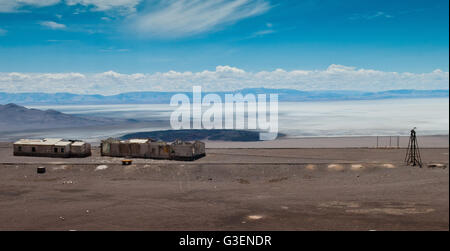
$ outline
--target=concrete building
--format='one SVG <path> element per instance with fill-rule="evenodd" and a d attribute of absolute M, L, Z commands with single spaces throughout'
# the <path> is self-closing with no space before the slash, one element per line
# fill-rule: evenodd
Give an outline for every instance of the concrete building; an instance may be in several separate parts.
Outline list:
<path fill-rule="evenodd" d="M 25 156 L 48 157 L 58 157 L 62 158 L 79 157 L 87 157 L 91 155 L 91 145 L 87 143 L 80 141 L 71 140 L 55 139 L 22 139 L 14 143 L 14 156 Z"/>
<path fill-rule="evenodd" d="M 194 143 L 177 140 L 171 146 L 171 152 L 173 156 L 173 159 L 178 160 L 194 160 L 205 156 L 206 154 L 205 147 L 205 143 L 198 141 L 192 142 Z"/>
<path fill-rule="evenodd" d="M 101 155 L 104 156 L 116 157 L 135 158 L 163 159 L 176 160 L 183 160 L 190 161 L 198 159 L 206 155 L 205 148 L 205 143 L 197 141 L 192 143 L 188 142 L 177 141 L 172 144 L 160 141 L 156 141 L 149 139 L 134 139 L 126 140 L 108 139 L 101 142 Z"/>

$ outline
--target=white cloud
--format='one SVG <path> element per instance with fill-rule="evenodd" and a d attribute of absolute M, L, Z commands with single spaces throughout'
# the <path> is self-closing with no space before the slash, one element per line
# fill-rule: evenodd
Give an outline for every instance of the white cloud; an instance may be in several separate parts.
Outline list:
<path fill-rule="evenodd" d="M 51 21 L 44 21 L 40 22 L 41 25 L 52 29 L 65 29 L 67 28 L 65 24 L 55 23 L 57 22 Z"/>
<path fill-rule="evenodd" d="M 271 34 L 276 33 L 276 31 L 271 29 L 266 29 L 268 30 L 264 30 L 258 31 L 252 34 L 249 38 L 260 37 L 262 36 Z"/>
<path fill-rule="evenodd" d="M 21 8 L 22 7 L 26 6 L 41 7 L 50 6 L 56 4 L 60 2 L 60 0 L 0 0 L 0 13 L 3 12 L 15 12 Z"/>
<path fill-rule="evenodd" d="M 0 0 L 0 12 L 17 12 L 20 8 L 28 6 L 35 7 L 42 7 L 54 5 L 63 2 L 70 6 L 79 4 L 85 6 L 94 7 L 93 10 L 100 11 L 105 11 L 118 8 L 123 9 L 129 11 L 135 11 L 135 7 L 142 0 Z"/>
<path fill-rule="evenodd" d="M 6 34 L 7 32 L 7 30 L 0 28 L 0 36 L 2 36 Z"/>
<path fill-rule="evenodd" d="M 243 70 L 235 67 L 225 66 L 217 66 L 216 69 L 216 73 L 228 73 L 239 74 L 243 74 L 246 72 Z"/>
<path fill-rule="evenodd" d="M 66 92 L 82 94 L 100 94 L 109 95 L 127 92 L 154 91 L 192 91 L 192 86 L 199 85 L 206 91 L 227 91 L 245 88 L 269 88 L 278 89 L 285 88 L 308 91 L 315 90 L 345 90 L 378 91 L 406 89 L 431 90 L 436 89 L 449 89 L 449 72 L 438 70 L 428 73 L 388 72 L 337 65 L 332 65 L 324 70 L 300 70 L 288 71 L 281 69 L 272 71 L 248 72 L 238 68 L 227 66 L 218 66 L 215 71 L 187 72 L 180 72 L 172 71 L 161 73 L 145 74 L 141 73 L 131 74 L 123 74 L 112 71 L 88 75 L 77 73 L 0 73 L 0 92 Z"/>
<path fill-rule="evenodd" d="M 348 19 L 352 20 L 356 20 L 363 19 L 370 20 L 378 18 L 385 18 L 389 19 L 395 17 L 385 12 L 379 11 L 378 12 L 367 14 L 355 14 L 349 17 L 351 18 Z"/>
<path fill-rule="evenodd" d="M 100 52 L 128 52 L 131 50 L 129 49 L 123 48 L 119 49 L 112 47 L 107 47 L 109 48 L 101 49 Z"/>
<path fill-rule="evenodd" d="M 95 7 L 94 10 L 99 11 L 105 11 L 119 8 L 130 11 L 135 11 L 135 7 L 142 1 L 140 0 L 66 0 L 67 5 L 75 5 L 79 4 L 85 6 L 91 6 Z"/>
<path fill-rule="evenodd" d="M 97 11 L 108 12 L 113 11 L 118 14 L 126 16 L 127 30 L 145 37 L 170 38 L 177 38 L 195 35 L 216 30 L 244 19 L 262 14 L 271 9 L 270 0 L 152 0 L 38 0 L 0 0 L 0 12 L 13 12 L 22 11 L 28 8 L 44 7 L 59 4 L 65 4 L 76 9 L 74 14 L 89 11 Z M 61 25 L 48 22 L 43 24 L 49 27 L 59 29 L 63 28 Z M 102 21 L 111 21 L 110 17 L 103 17 Z M 271 24 L 267 23 L 267 30 L 270 30 Z M 61 19 L 62 16 L 56 14 L 57 19 Z M 268 34 L 268 31 L 266 31 L 260 35 Z M 143 8 L 136 9 L 138 5 Z"/>
<path fill-rule="evenodd" d="M 267 0 L 210 0 L 206 1 L 202 0 L 160 0 L 151 8 L 137 14 L 131 18 L 130 28 L 134 30 L 143 36 L 165 38 L 173 38 L 190 36 L 218 29 L 225 25 L 231 24 L 243 19 L 262 14 L 269 10 L 271 6 Z"/>

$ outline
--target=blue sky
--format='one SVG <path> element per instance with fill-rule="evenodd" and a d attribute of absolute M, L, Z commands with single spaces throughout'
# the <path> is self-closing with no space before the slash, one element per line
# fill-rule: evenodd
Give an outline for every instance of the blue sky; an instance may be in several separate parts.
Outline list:
<path fill-rule="evenodd" d="M 395 72 L 416 74 L 431 73 L 440 68 L 438 89 L 448 84 L 449 57 L 449 0 L 376 0 L 283 0 L 211 0 L 207 1 L 191 0 L 0 0 L 0 73 L 68 73 L 93 74 L 109 72 L 125 74 L 129 77 L 136 73 L 148 74 L 160 72 L 201 72 L 206 70 L 216 72 L 219 66 L 228 66 L 232 69 L 255 73 L 280 69 L 284 71 L 325 71 L 334 65 L 374 70 L 387 73 Z M 10 87 L 11 83 L 0 79 L 0 91 L 22 91 Z M 430 76 L 430 81 L 437 76 Z"/>
<path fill-rule="evenodd" d="M 78 4 L 70 6 L 62 2 L 50 6 L 18 5 L 17 9 L 6 9 L 0 15 L 0 27 L 2 31 L 0 38 L 0 71 L 41 72 L 97 72 L 111 70 L 127 73 L 166 71 L 197 71 L 214 68 L 218 65 L 230 65 L 252 71 L 282 69 L 323 69 L 332 64 L 341 64 L 387 71 L 428 72 L 435 69 L 448 70 L 449 7 L 447 1 L 363 1 L 359 0 L 333 1 L 310 0 L 278 1 L 248 1 L 266 8 L 256 14 L 221 23 L 203 30 L 177 34 L 172 37 L 164 33 L 164 27 L 154 35 L 151 29 L 135 31 L 129 19 L 132 15 L 154 11 L 158 1 L 122 1 L 124 5 L 98 10 L 98 6 Z M 127 3 L 137 2 L 136 12 L 123 10 Z M 42 22 L 54 22 L 62 25 L 54 28 L 45 26 Z M 200 12 L 205 19 L 210 18 L 207 13 Z M 160 21 L 162 26 L 172 21 Z M 178 17 L 166 15 L 169 20 Z"/>

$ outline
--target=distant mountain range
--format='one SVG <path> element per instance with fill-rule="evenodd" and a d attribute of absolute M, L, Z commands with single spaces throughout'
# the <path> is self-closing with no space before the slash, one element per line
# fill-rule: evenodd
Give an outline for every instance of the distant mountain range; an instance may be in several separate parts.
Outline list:
<path fill-rule="evenodd" d="M 0 131 L 11 132 L 15 131 L 28 130 L 50 129 L 63 128 L 71 128 L 78 127 L 95 126 L 121 122 L 120 120 L 116 120 L 103 118 L 84 117 L 65 114 L 54 110 L 46 110 L 30 109 L 14 104 L 8 104 L 6 105 L 0 105 Z"/>
<path fill-rule="evenodd" d="M 0 104 L 5 104 L 12 103 L 24 105 L 71 105 L 80 104 L 89 105 L 112 104 L 168 104 L 172 96 L 181 92 L 138 92 L 125 93 L 111 96 L 95 95 L 87 95 L 64 93 L 57 93 L 53 94 L 43 93 L 8 93 L 0 92 Z M 286 89 L 269 89 L 259 88 L 257 89 L 247 89 L 231 92 L 214 92 L 224 99 L 225 94 L 233 93 L 252 94 L 263 94 L 278 93 L 280 102 L 324 101 L 353 100 L 369 100 L 384 99 L 407 98 L 442 98 L 449 97 L 449 90 L 395 90 L 379 92 L 345 91 L 302 91 Z M 192 98 L 192 92 L 182 92 L 188 96 Z M 210 94 L 205 92 L 203 95 Z"/>

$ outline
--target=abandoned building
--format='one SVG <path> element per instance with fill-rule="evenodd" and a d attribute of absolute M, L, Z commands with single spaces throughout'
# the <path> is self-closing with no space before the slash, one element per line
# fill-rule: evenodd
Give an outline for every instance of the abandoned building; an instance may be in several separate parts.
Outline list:
<path fill-rule="evenodd" d="M 139 158 L 158 159 L 181 160 L 188 161 L 192 161 L 206 156 L 205 147 L 205 143 L 199 141 L 189 142 L 177 141 L 171 144 L 165 142 L 148 139 L 134 139 L 126 140 L 108 139 L 101 142 L 101 156 L 118 157 Z"/>
<path fill-rule="evenodd" d="M 91 155 L 91 145 L 82 141 L 74 140 L 52 139 L 22 139 L 14 143 L 14 156 L 25 156 L 48 157 L 55 157 L 68 158 L 73 157 L 78 158 L 87 157 Z"/>

